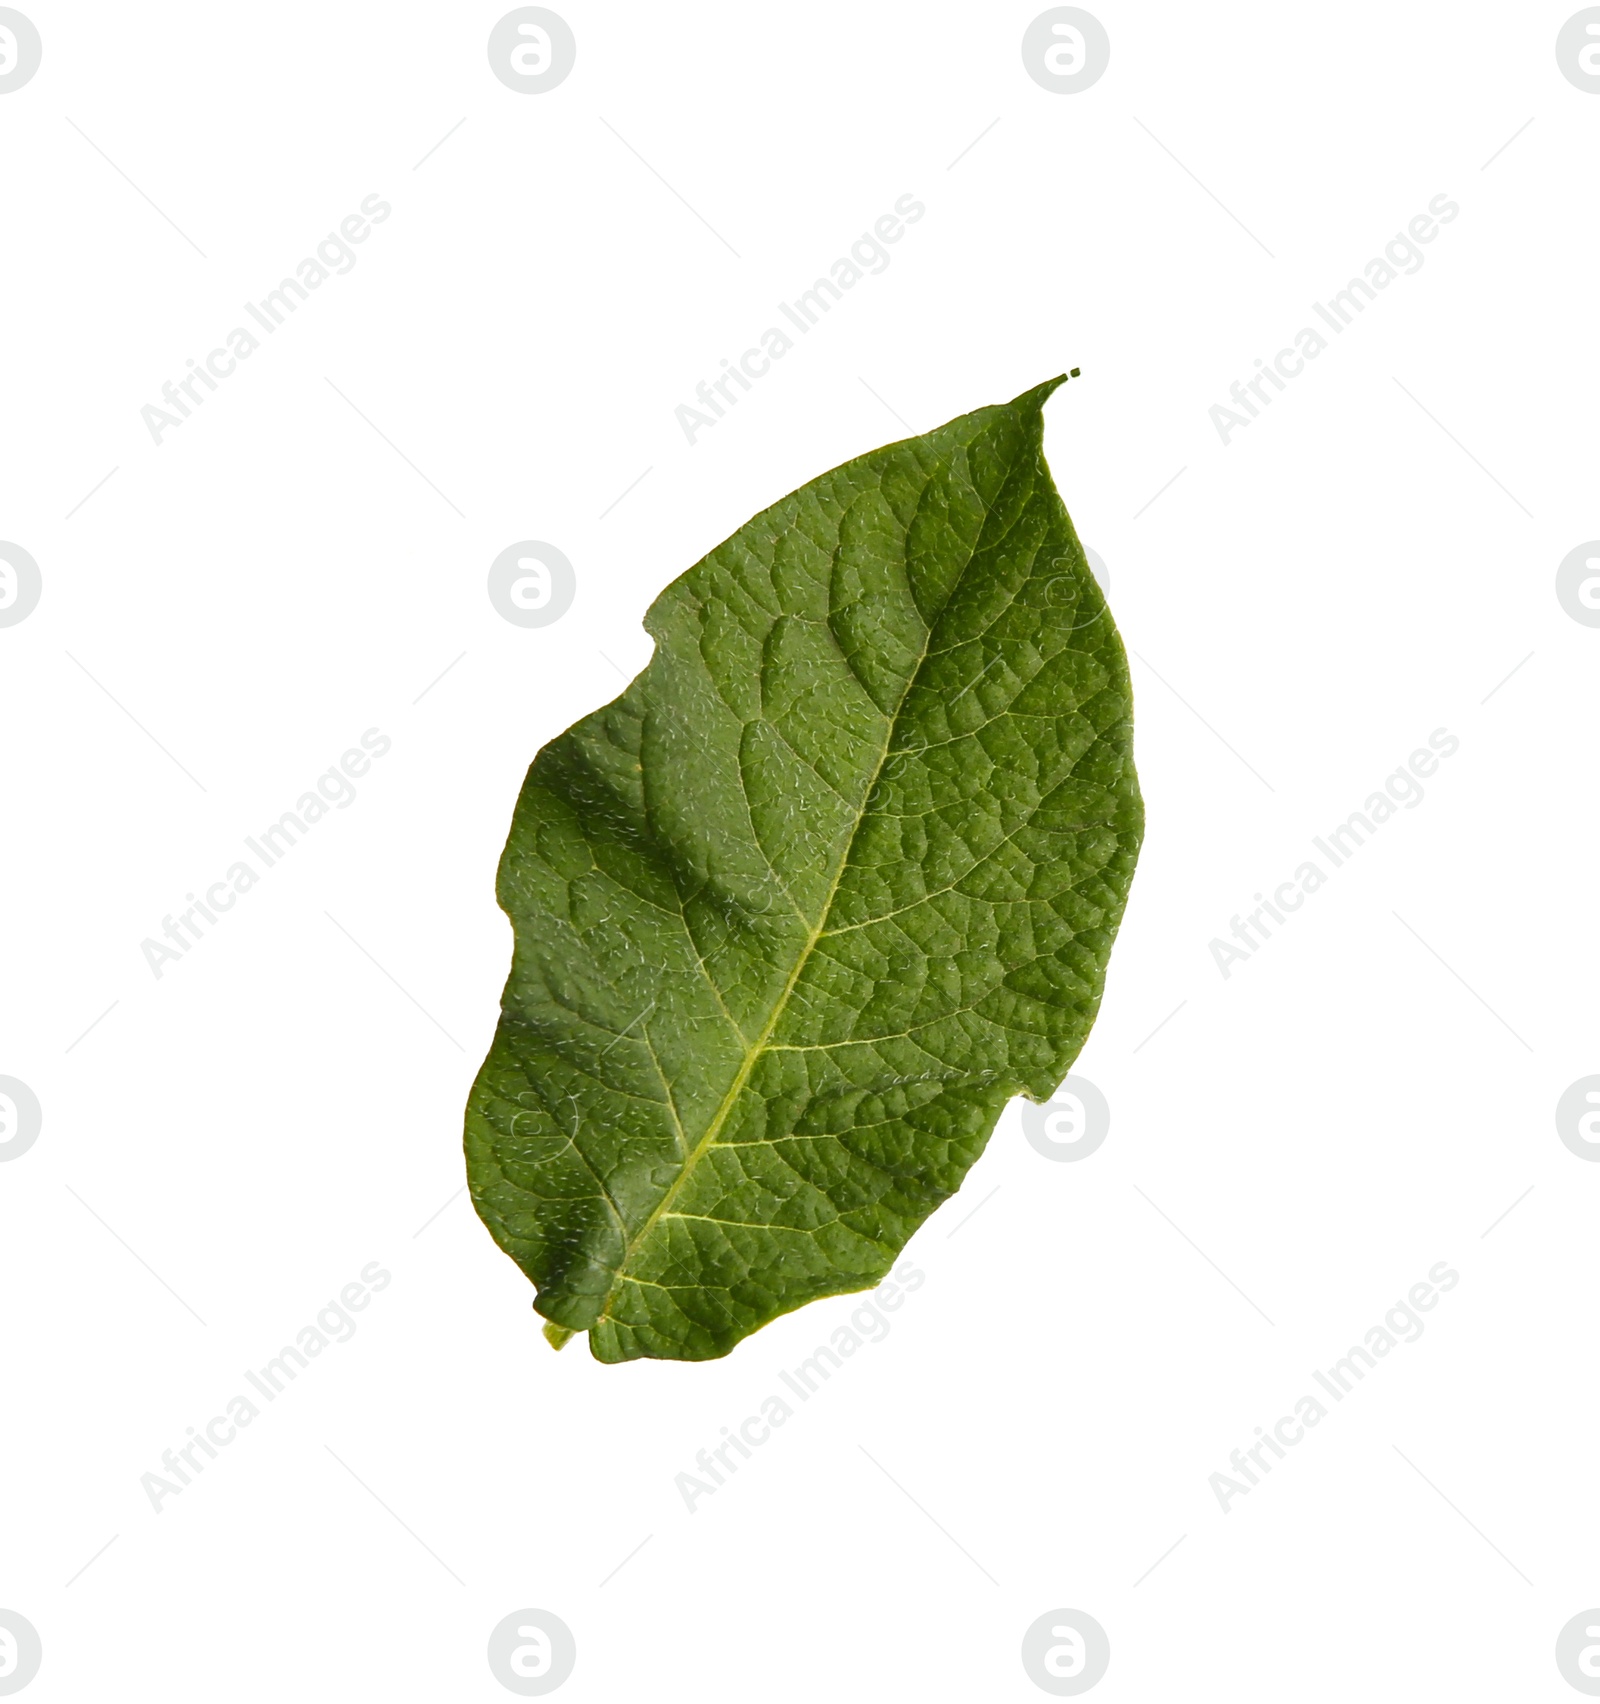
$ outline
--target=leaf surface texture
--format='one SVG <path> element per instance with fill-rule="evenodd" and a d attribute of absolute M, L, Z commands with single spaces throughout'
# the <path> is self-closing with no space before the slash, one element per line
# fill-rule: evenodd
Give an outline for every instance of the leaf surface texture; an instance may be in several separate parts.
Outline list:
<path fill-rule="evenodd" d="M 1142 835 L 1125 652 L 1042 456 L 1042 405 L 1059 380 L 835 468 L 761 513 L 663 591 L 645 617 L 655 655 L 622 695 L 543 747 L 528 770 L 499 870 L 498 895 L 516 936 L 499 1028 L 468 1102 L 465 1145 L 473 1200 L 494 1237 L 537 1287 L 536 1309 L 564 1333 L 584 1331 L 598 1360 L 716 1358 L 772 1318 L 819 1297 L 872 1287 L 925 1218 L 958 1188 L 1011 1096 L 1050 1097 L 1082 1046 L 1096 1013 Z"/>

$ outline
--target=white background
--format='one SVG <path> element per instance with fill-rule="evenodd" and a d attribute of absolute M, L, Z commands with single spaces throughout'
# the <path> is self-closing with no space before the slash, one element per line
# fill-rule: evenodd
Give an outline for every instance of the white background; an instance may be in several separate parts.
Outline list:
<path fill-rule="evenodd" d="M 6 824 L 0 1067 L 39 1095 L 44 1134 L 0 1175 L 4 1483 L 0 1601 L 40 1630 L 45 1660 L 30 1699 L 500 1699 L 484 1643 L 505 1614 L 542 1607 L 574 1630 L 579 1658 L 563 1699 L 1031 1699 L 1022 1632 L 1058 1606 L 1093 1614 L 1112 1639 L 1103 1699 L 1564 1698 L 1555 1634 L 1599 1598 L 1593 1375 L 1599 1175 L 1557 1141 L 1554 1102 L 1597 1063 L 1593 873 L 1597 631 L 1557 603 L 1556 563 L 1597 534 L 1594 176 L 1600 105 L 1557 71 L 1562 5 L 1093 5 L 1112 41 L 1108 74 L 1066 97 L 1028 79 L 1018 49 L 1035 4 L 558 5 L 578 39 L 577 69 L 553 92 L 519 96 L 490 75 L 484 44 L 504 6 L 29 4 L 44 64 L 0 109 L 4 231 L 0 531 L 39 561 L 43 600 L 0 638 Z M 1010 1108 L 965 1187 L 911 1243 L 926 1283 L 869 1346 L 692 1515 L 673 1484 L 853 1310 L 849 1297 L 803 1308 L 715 1363 L 603 1365 L 540 1340 L 529 1291 L 461 1195 L 460 1108 L 493 1029 L 511 942 L 492 877 L 525 764 L 647 660 L 641 613 L 660 588 L 757 510 L 840 460 L 1076 368 L 1047 411 L 1047 455 L 1080 534 L 1104 559 L 1134 671 L 1148 835 L 1096 1031 L 1076 1066 L 1111 1102 L 1111 1137 L 1079 1165 L 1041 1158 Z M 716 428 L 689 446 L 673 413 L 906 192 L 927 216 Z M 394 1280 L 339 1343 L 157 1515 L 139 1481 L 374 1259 Z M 324 822 L 158 981 L 139 947 L 372 726 L 394 746 Z M 1439 193 L 1461 210 L 1404 276 L 1226 448 L 1207 414 Z M 1207 1482 L 1441 1259 L 1461 1283 L 1259 1487 L 1222 1512 Z M 1208 947 L 1441 726 L 1461 750 L 1256 956 L 1223 979 Z M 394 211 L 336 276 L 157 447 L 139 414 L 371 193 Z M 576 566 L 576 602 L 556 626 L 517 629 L 486 598 L 487 564 L 522 538 L 552 541 Z"/>

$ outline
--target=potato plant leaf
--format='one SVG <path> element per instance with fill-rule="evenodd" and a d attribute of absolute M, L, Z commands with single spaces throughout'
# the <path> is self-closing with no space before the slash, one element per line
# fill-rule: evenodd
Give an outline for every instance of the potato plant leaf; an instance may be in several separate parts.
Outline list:
<path fill-rule="evenodd" d="M 1142 806 L 1132 762 L 1130 685 L 1123 647 L 1043 458 L 1041 407 L 1060 379 L 834 468 L 758 515 L 662 592 L 645 617 L 655 654 L 623 694 L 543 747 L 526 773 L 496 889 L 516 938 L 500 1023 L 466 1109 L 466 1154 L 474 1204 L 500 1246 L 533 1282 L 552 1343 L 584 1331 L 598 1360 L 717 1358 L 768 1321 L 813 1299 L 874 1286 L 914 1231 L 963 1181 L 1011 1096 L 1050 1097 L 1093 1024 L 1142 835 Z"/>

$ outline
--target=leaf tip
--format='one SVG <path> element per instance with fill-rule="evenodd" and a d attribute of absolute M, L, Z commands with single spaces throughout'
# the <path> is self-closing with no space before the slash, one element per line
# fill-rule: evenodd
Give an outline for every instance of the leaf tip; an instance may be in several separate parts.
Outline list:
<path fill-rule="evenodd" d="M 1037 413 L 1053 393 L 1072 378 L 1079 377 L 1080 369 L 1074 368 L 1067 372 L 1063 372 L 1033 387 L 1017 396 L 1009 406 L 1017 411 Z"/>
<path fill-rule="evenodd" d="M 553 1349 L 559 1351 L 577 1333 L 550 1320 L 543 1325 L 543 1335 Z"/>

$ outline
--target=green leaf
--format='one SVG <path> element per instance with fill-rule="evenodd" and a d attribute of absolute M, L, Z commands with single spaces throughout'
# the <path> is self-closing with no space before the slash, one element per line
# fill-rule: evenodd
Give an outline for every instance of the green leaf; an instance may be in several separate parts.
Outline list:
<path fill-rule="evenodd" d="M 876 1285 L 920 1223 L 959 1187 L 1012 1095 L 1048 1099 L 1079 1052 L 1093 1022 L 1142 835 L 1126 655 L 1043 458 L 1041 407 L 1061 379 L 830 471 L 758 515 L 660 594 L 645 618 L 656 652 L 625 693 L 542 748 L 527 772 L 499 870 L 498 893 L 516 940 L 499 1027 L 466 1109 L 466 1149 L 473 1200 L 496 1240 L 533 1282 L 552 1343 L 584 1331 L 598 1360 L 717 1358 L 771 1319 L 814 1299 Z"/>

